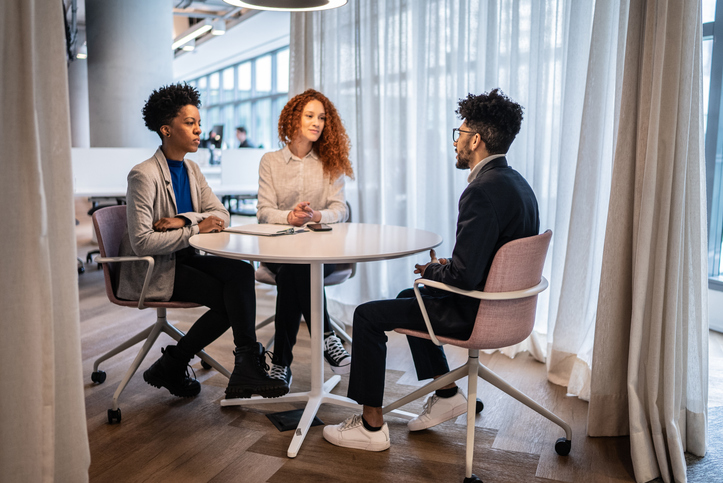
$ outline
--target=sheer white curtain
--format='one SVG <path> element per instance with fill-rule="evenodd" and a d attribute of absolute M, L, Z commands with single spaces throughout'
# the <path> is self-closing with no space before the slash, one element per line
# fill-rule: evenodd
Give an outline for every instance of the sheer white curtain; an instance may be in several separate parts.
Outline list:
<path fill-rule="evenodd" d="M 588 434 L 595 436 L 629 435 L 636 481 L 645 482 L 661 476 L 664 481 L 686 482 L 685 450 L 701 457 L 706 451 L 708 380 L 708 330 L 706 212 L 701 85 L 701 18 L 699 2 L 657 1 L 625 2 L 621 11 L 626 37 L 621 106 L 609 218 L 606 231 L 593 364 L 592 391 L 588 419 Z"/>
<path fill-rule="evenodd" d="M 87 482 L 90 462 L 82 378 L 71 166 L 70 132 L 64 26 L 61 2 L 42 2 L 38 0 L 12 0 L 0 3 L 0 69 L 1 73 L 0 94 L 3 115 L 0 143 L 3 149 L 0 182 L 0 224 L 3 228 L 0 245 L 0 313 L 2 318 L 0 342 L 0 366 L 3 372 L 0 393 L 0 480 L 17 482 Z"/>
<path fill-rule="evenodd" d="M 593 3 L 565 0 L 539 1 L 429 0 L 351 0 L 346 7 L 326 12 L 291 15 L 291 93 L 311 87 L 321 90 L 336 104 L 352 139 L 356 182 L 348 184 L 348 196 L 356 210 L 355 221 L 411 226 L 440 233 L 446 242 L 436 251 L 441 257 L 452 252 L 458 199 L 466 184 L 466 172 L 455 170 L 451 130 L 460 122 L 454 112 L 459 98 L 498 87 L 526 108 L 522 128 L 507 159 L 531 184 L 539 200 L 542 230 L 550 228 L 555 232 L 545 274 L 552 286 L 540 300 L 535 335 L 527 342 L 504 351 L 511 355 L 528 348 L 539 360 L 548 360 L 551 381 L 565 386 L 573 373 L 574 390 L 584 397 L 589 389 L 589 367 L 612 158 L 615 58 L 615 24 L 598 31 L 591 55 Z M 407 259 L 359 266 L 359 276 L 329 291 L 331 310 L 346 308 L 349 322 L 354 305 L 372 299 L 392 297 L 412 283 L 414 262 L 426 259 L 426 254 Z"/>

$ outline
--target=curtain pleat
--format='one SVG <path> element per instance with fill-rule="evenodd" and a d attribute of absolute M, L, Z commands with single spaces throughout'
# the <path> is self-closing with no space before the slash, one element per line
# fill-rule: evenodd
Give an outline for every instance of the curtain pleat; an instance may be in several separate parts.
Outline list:
<path fill-rule="evenodd" d="M 78 482 L 87 481 L 90 458 L 86 426 L 81 360 L 72 184 L 67 74 L 62 4 L 32 0 L 13 0 L 0 5 L 0 68 L 2 72 L 0 103 L 3 107 L 3 128 L 0 133 L 3 149 L 0 195 L 2 236 L 0 240 L 0 310 L 3 334 L 0 338 L 0 366 L 4 369 L 0 394 L 0 480 L 17 482 L 66 481 Z"/>
<path fill-rule="evenodd" d="M 702 46 L 699 2 L 630 2 L 620 117 L 598 307 L 588 433 L 594 436 L 630 434 L 631 452 L 637 482 L 661 477 L 665 481 L 686 481 L 685 450 L 701 456 L 705 453 L 707 405 L 707 324 L 706 205 L 702 134 L 700 51 Z"/>

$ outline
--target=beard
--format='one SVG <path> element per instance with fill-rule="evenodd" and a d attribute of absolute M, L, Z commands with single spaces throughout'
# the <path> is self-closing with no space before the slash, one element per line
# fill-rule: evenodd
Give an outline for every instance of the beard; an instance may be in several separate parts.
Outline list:
<path fill-rule="evenodd" d="M 463 148 L 457 150 L 457 155 L 456 168 L 461 170 L 470 169 L 470 164 L 472 160 L 472 150 L 466 147 L 461 147 Z"/>

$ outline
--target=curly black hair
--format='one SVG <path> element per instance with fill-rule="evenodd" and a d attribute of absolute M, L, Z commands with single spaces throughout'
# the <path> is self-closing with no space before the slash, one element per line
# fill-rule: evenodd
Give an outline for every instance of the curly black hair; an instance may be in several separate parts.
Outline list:
<path fill-rule="evenodd" d="M 157 133 L 162 138 L 160 128 L 165 125 L 169 125 L 178 114 L 183 107 L 187 105 L 193 105 L 197 108 L 201 106 L 199 93 L 196 88 L 184 83 L 178 83 L 165 86 L 153 91 L 146 102 L 142 110 L 144 122 L 148 129 Z"/>
<path fill-rule="evenodd" d="M 466 99 L 460 99 L 458 108 L 455 112 L 466 121 L 470 129 L 480 134 L 489 154 L 502 154 L 506 153 L 520 130 L 523 114 L 523 107 L 510 99 L 498 88 L 480 95 L 469 94 Z"/>

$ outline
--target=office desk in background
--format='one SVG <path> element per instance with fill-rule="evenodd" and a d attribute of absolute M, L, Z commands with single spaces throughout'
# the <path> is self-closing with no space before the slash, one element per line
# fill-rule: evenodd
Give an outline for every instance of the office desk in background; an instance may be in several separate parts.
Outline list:
<path fill-rule="evenodd" d="M 113 204 L 124 202 L 127 188 L 127 175 L 134 166 L 151 157 L 155 153 L 155 148 L 72 148 L 73 182 L 75 196 L 88 197 L 95 208 L 103 202 Z M 212 190 L 224 203 L 228 210 L 238 212 L 239 200 L 255 199 L 258 191 L 258 167 L 261 158 L 269 149 L 223 149 L 221 165 L 209 165 L 210 149 L 200 149 L 195 153 L 189 153 L 186 157 L 197 163 Z"/>
<path fill-rule="evenodd" d="M 189 241 L 193 247 L 218 256 L 253 261 L 310 265 L 311 309 L 311 387 L 309 391 L 294 393 L 278 398 L 225 399 L 221 401 L 221 406 L 244 405 L 304 401 L 306 406 L 287 452 L 288 456 L 293 458 L 297 455 L 320 405 L 324 403 L 334 404 L 359 410 L 360 406 L 350 399 L 329 393 L 339 381 L 341 376 L 335 375 L 324 383 L 323 379 L 322 344 L 323 263 L 351 263 L 393 259 L 428 250 L 441 244 L 442 238 L 435 233 L 405 227 L 354 223 L 331 224 L 332 230 L 328 232 L 305 232 L 292 235 L 272 236 L 257 236 L 226 232 L 194 235 Z"/>

